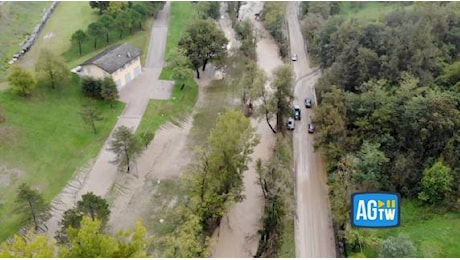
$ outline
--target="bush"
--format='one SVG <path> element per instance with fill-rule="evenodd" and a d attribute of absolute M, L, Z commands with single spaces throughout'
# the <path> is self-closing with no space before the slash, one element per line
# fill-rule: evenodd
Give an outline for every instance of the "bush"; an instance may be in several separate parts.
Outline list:
<path fill-rule="evenodd" d="M 380 246 L 379 255 L 380 258 L 406 258 L 415 257 L 416 248 L 411 240 L 407 236 L 400 234 L 396 237 L 390 237 L 382 242 Z"/>

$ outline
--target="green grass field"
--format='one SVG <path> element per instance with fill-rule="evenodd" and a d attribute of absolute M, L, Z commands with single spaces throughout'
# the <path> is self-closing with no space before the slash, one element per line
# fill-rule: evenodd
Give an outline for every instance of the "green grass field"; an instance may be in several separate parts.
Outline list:
<path fill-rule="evenodd" d="M 187 23 L 193 16 L 194 10 L 195 12 L 194 6 L 191 2 L 173 1 L 171 4 L 170 24 L 169 24 L 167 40 L 165 58 L 166 62 L 169 58 L 169 57 L 177 47 L 178 43 L 180 40 L 184 32 L 184 28 L 186 27 Z M 167 69 L 163 69 L 160 75 L 160 79 L 164 79 L 166 80 L 171 79 L 167 76 L 171 73 Z"/>
<path fill-rule="evenodd" d="M 40 21 L 43 9 L 49 7 L 52 2 L 44 2 L 36 1 L 34 2 L 10 1 L 8 2 L 4 2 L 0 7 L 0 30 L 1 34 L 0 41 L 0 82 L 5 81 L 6 79 L 8 62 L 16 52 L 18 52 L 20 48 L 20 44 L 26 39 L 26 36 L 32 32 L 34 28 Z"/>
<path fill-rule="evenodd" d="M 94 134 L 91 128 L 82 121 L 80 113 L 83 99 L 79 85 L 79 79 L 74 76 L 71 84 L 62 90 L 52 91 L 44 87 L 40 88 L 35 96 L 30 99 L 22 99 L 8 90 L 0 92 L 0 100 L 7 120 L 0 125 L 0 130 L 7 131 L 9 136 L 0 141 L 0 152 L 1 164 L 9 168 L 19 168 L 25 175 L 17 176 L 7 175 L 12 181 L 9 186 L 3 187 L 0 196 L 1 205 L 0 218 L 0 241 L 15 233 L 20 227 L 13 210 L 17 186 L 22 182 L 29 182 L 32 187 L 41 189 L 47 202 L 58 194 L 78 168 L 96 156 L 112 128 L 124 105 L 117 102 L 112 110 L 108 103 L 98 102 L 98 108 L 103 114 L 104 120 L 96 123 L 98 128 L 98 133 Z"/>
<path fill-rule="evenodd" d="M 456 213 L 434 213 L 432 209 L 417 205 L 410 201 L 403 201 L 401 212 L 401 226 L 393 229 L 384 229 L 378 230 L 362 229 L 362 233 L 363 237 L 375 237 L 383 240 L 391 236 L 395 236 L 400 233 L 406 234 L 414 243 L 417 249 L 416 257 L 440 258 L 451 257 L 460 257 L 460 249 L 457 242 L 460 241 L 460 230 L 458 226 L 460 222 L 460 214 Z M 378 251 L 378 247 L 366 246 L 363 252 L 367 257 L 377 257 Z"/>

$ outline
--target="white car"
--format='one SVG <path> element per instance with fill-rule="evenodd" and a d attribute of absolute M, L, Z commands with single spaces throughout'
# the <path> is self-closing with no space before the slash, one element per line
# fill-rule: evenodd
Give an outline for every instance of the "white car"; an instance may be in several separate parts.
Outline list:
<path fill-rule="evenodd" d="M 292 117 L 288 119 L 287 125 L 287 129 L 290 130 L 294 130 L 295 128 L 295 122 L 293 118 Z"/>
<path fill-rule="evenodd" d="M 297 54 L 293 54 L 291 58 L 292 61 L 297 61 L 298 57 Z"/>

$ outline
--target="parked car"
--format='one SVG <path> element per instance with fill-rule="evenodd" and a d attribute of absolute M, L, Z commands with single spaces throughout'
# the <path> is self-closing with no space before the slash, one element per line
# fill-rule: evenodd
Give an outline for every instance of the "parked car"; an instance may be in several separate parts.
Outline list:
<path fill-rule="evenodd" d="M 308 133 L 312 134 L 312 132 L 313 134 L 315 129 L 313 124 L 311 123 L 309 123 L 308 126 Z"/>
<path fill-rule="evenodd" d="M 290 130 L 294 130 L 295 128 L 295 120 L 293 118 L 289 118 L 287 124 L 287 129 Z"/>
<path fill-rule="evenodd" d="M 307 108 L 311 108 L 312 106 L 312 99 L 308 97 L 305 99 L 305 107 Z"/>
<path fill-rule="evenodd" d="M 296 120 L 301 120 L 301 111 L 300 107 L 296 105 L 293 110 L 294 118 Z"/>
<path fill-rule="evenodd" d="M 297 54 L 293 54 L 291 58 L 292 61 L 297 61 L 298 57 L 298 55 Z"/>

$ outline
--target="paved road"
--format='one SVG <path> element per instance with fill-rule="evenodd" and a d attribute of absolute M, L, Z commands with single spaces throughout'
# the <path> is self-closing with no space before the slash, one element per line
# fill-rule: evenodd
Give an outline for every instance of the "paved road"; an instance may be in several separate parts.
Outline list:
<path fill-rule="evenodd" d="M 158 80 L 164 61 L 164 54 L 166 46 L 167 33 L 170 11 L 170 2 L 167 2 L 164 7 L 159 13 L 152 29 L 150 43 L 145 66 L 142 74 L 120 90 L 120 100 L 126 103 L 126 107 L 119 117 L 113 130 L 122 125 L 135 130 L 137 129 L 150 99 L 169 99 L 173 85 L 173 82 Z M 61 218 L 64 211 L 73 207 L 83 194 L 90 192 L 100 196 L 104 196 L 108 194 L 114 182 L 117 172 L 117 167 L 110 162 L 116 157 L 112 152 L 108 150 L 111 135 L 104 144 L 93 165 L 89 166 L 89 173 L 85 176 L 72 180 L 55 199 L 52 203 L 52 217 L 45 223 L 48 228 L 47 233 L 53 237 L 58 227 L 58 222 Z"/>
<path fill-rule="evenodd" d="M 297 217 L 295 238 L 296 240 L 296 257 L 301 258 L 312 257 L 316 258 L 321 257 L 336 257 L 334 238 L 330 217 L 329 203 L 326 182 L 326 175 L 320 154 L 315 152 L 313 148 L 313 135 L 307 133 L 307 125 L 313 115 L 312 110 L 305 108 L 303 101 L 307 96 L 314 98 L 314 85 L 319 77 L 319 73 L 312 73 L 309 62 L 309 57 L 305 50 L 299 22 L 296 15 L 288 15 L 288 21 L 291 51 L 298 54 L 298 61 L 294 63 L 294 69 L 297 81 L 295 88 L 295 103 L 302 107 L 302 120 L 296 124 L 296 128 L 294 132 L 294 151 L 296 178 Z M 297 14 L 297 2 L 291 2 L 287 5 L 289 9 L 288 14 Z"/>

